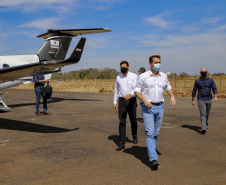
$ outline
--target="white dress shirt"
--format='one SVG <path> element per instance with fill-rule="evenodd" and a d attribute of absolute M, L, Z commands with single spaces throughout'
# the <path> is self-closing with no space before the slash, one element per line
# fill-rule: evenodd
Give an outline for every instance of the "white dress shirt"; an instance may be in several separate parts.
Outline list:
<path fill-rule="evenodd" d="M 169 83 L 167 75 L 165 73 L 159 72 L 157 76 L 155 76 L 150 70 L 146 72 L 139 75 L 136 86 L 135 91 L 141 93 L 144 98 L 148 101 L 154 103 L 159 103 L 164 101 L 163 93 L 164 89 L 167 91 L 171 90 L 172 88 L 170 84 Z"/>
<path fill-rule="evenodd" d="M 122 74 L 118 75 L 116 79 L 115 87 L 114 92 L 113 104 L 117 104 L 118 97 L 124 97 L 129 94 L 131 94 L 131 97 L 135 97 L 134 91 L 135 89 L 137 78 L 138 76 L 134 73 L 128 72 L 126 76 L 126 77 Z"/>

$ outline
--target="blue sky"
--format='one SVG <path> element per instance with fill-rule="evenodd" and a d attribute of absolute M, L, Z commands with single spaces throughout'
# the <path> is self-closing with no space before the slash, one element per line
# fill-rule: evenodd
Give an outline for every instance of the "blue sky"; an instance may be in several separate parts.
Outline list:
<path fill-rule="evenodd" d="M 45 40 L 35 37 L 51 29 L 71 29 L 94 28 L 110 28 L 114 32 L 87 35 L 83 35 L 87 40 L 83 55 L 79 63 L 71 66 L 62 68 L 64 72 L 75 70 L 93 68 L 103 69 L 106 68 L 113 68 L 119 71 L 119 63 L 123 60 L 127 60 L 130 64 L 130 71 L 137 72 L 140 67 L 149 68 L 148 57 L 154 54 L 159 54 L 162 58 L 162 72 L 178 73 L 185 72 L 191 74 L 198 74 L 202 67 L 206 67 L 210 73 L 226 73 L 226 10 L 226 0 L 186 0 L 188 1 L 176 0 L 167 1 L 160 0 L 156 1 L 150 0 L 79 0 L 41 0 L 37 1 L 29 0 L 0 0 L 0 55 L 8 55 L 35 54 Z M 79 39 L 80 37 L 74 37 L 69 51 L 69 55 Z"/>

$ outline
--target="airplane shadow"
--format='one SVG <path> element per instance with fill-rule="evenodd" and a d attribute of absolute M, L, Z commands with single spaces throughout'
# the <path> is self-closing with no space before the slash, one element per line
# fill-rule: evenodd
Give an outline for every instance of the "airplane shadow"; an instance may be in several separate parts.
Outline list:
<path fill-rule="evenodd" d="M 201 130 L 200 127 L 196 126 L 188 125 L 183 125 L 180 127 L 185 128 L 187 128 L 197 132 L 201 134 Z"/>
<path fill-rule="evenodd" d="M 73 129 L 69 129 L 63 128 L 50 126 L 37 124 L 33 123 L 26 122 L 22 121 L 18 121 L 6 119 L 0 118 L 0 129 L 14 130 L 23 131 L 33 132 L 42 133 L 59 133 L 73 131 L 80 129 L 78 128 Z"/>
<path fill-rule="evenodd" d="M 54 98 L 52 98 L 46 102 L 49 104 L 54 103 L 55 103 L 63 101 L 103 101 L 103 100 L 87 99 L 76 99 L 68 98 L 70 99 L 64 98 L 52 97 Z M 29 103 L 15 104 L 9 104 L 8 107 L 20 107 L 25 106 L 36 105 L 35 100 L 35 98 L 33 103 Z M 40 105 L 43 103 L 41 100 Z"/>

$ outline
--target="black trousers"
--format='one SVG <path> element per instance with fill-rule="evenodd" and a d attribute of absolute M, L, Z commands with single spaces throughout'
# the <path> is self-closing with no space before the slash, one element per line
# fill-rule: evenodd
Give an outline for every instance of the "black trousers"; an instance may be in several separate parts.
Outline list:
<path fill-rule="evenodd" d="M 122 99 L 124 98 L 119 98 L 118 108 L 119 124 L 119 130 L 120 142 L 124 144 L 125 144 L 126 140 L 126 123 L 127 111 L 130 119 L 131 125 L 132 136 L 136 136 L 137 134 L 137 121 L 136 116 L 137 102 L 136 97 L 135 97 L 128 100 Z"/>

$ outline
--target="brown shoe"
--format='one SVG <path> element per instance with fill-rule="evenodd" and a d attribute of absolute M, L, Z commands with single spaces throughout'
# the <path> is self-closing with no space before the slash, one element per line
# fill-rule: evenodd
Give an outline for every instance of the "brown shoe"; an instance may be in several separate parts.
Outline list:
<path fill-rule="evenodd" d="M 38 112 L 36 112 L 36 115 L 42 115 Z"/>
<path fill-rule="evenodd" d="M 50 113 L 48 112 L 44 112 L 44 115 L 50 115 Z"/>

